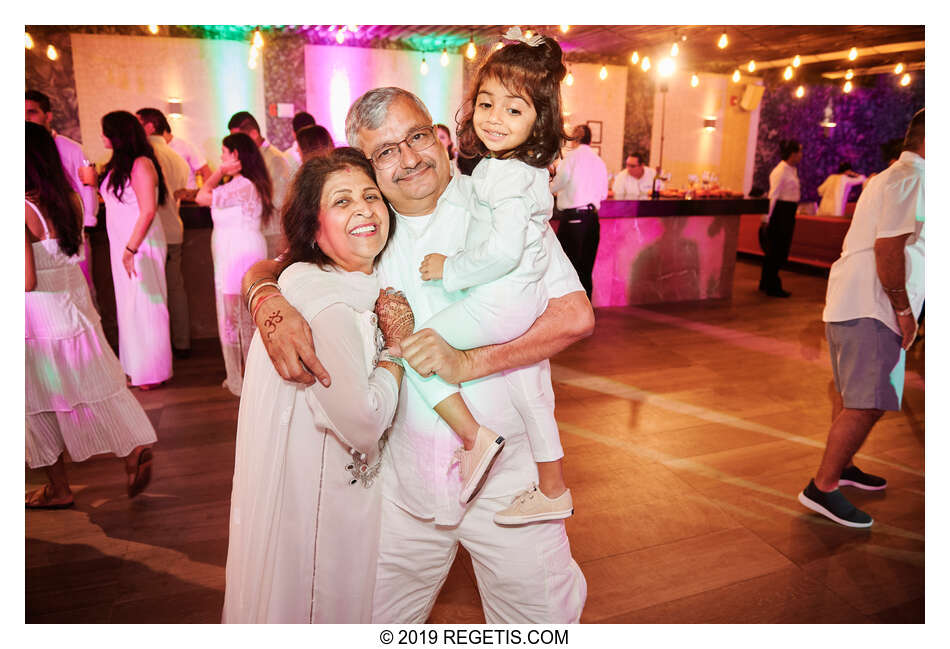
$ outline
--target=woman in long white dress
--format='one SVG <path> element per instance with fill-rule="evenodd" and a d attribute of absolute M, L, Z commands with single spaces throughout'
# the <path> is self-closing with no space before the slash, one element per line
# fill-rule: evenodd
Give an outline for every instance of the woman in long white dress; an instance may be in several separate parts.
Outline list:
<path fill-rule="evenodd" d="M 107 113 L 102 119 L 103 145 L 114 152 L 104 171 L 105 177 L 99 190 L 104 199 L 119 333 L 119 359 L 133 386 L 145 390 L 157 387 L 172 376 L 172 358 L 165 272 L 167 246 L 163 228 L 155 218 L 156 206 L 173 199 L 168 193 L 161 170 L 142 126 L 134 115 L 124 110 Z"/>
<path fill-rule="evenodd" d="M 265 164 L 256 144 L 248 135 L 238 132 L 225 137 L 222 144 L 221 166 L 203 185 L 196 197 L 197 204 L 210 207 L 214 226 L 211 241 L 213 262 L 218 331 L 226 372 L 225 386 L 236 396 L 240 396 L 246 361 L 254 328 L 241 295 L 241 283 L 243 275 L 251 265 L 267 257 L 267 244 L 261 228 L 275 218 L 272 198 L 272 184 Z M 232 176 L 229 183 L 218 185 L 224 175 Z"/>
<path fill-rule="evenodd" d="M 252 342 L 239 410 L 223 622 L 341 623 L 370 622 L 381 516 L 380 451 L 397 404 L 403 370 L 381 351 L 413 332 L 413 316 L 404 297 L 379 290 L 373 264 L 388 239 L 391 216 L 376 185 L 373 168 L 360 151 L 346 147 L 304 162 L 295 179 L 282 222 L 289 244 L 286 267 L 278 280 L 284 296 L 305 315 L 312 329 L 321 331 L 314 339 L 321 360 L 333 379 L 330 386 L 305 386 L 280 379 L 257 333 Z M 274 286 L 251 287 L 251 308 L 260 316 L 265 334 L 280 312 L 269 312 L 267 302 L 277 291 Z"/>
<path fill-rule="evenodd" d="M 59 509 L 73 506 L 74 501 L 66 474 L 63 453 L 67 450 L 74 463 L 105 452 L 125 458 L 129 497 L 139 494 L 151 477 L 152 446 L 156 441 L 155 432 L 143 409 L 125 385 L 124 370 L 106 340 L 81 269 L 82 207 L 64 175 L 54 139 L 44 127 L 26 122 L 26 287 L 25 367 L 26 383 L 26 454 L 29 467 L 44 469 L 50 483 L 26 495 L 27 509 Z"/>

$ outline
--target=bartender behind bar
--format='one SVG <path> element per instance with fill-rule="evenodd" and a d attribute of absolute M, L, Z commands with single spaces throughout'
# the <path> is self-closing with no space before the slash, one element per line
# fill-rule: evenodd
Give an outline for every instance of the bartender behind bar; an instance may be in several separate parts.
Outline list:
<path fill-rule="evenodd" d="M 551 182 L 551 191 L 557 195 L 557 207 L 560 213 L 560 222 L 557 235 L 563 249 L 575 268 L 589 299 L 592 295 L 592 271 L 599 243 L 600 228 L 597 209 L 608 194 L 608 176 L 605 164 L 589 145 L 591 141 L 591 131 L 587 125 L 579 125 L 572 133 L 579 145 L 566 153 Z"/>
<path fill-rule="evenodd" d="M 618 200 L 643 200 L 650 199 L 656 174 L 656 170 L 645 165 L 643 153 L 633 152 L 626 157 L 624 169 L 615 175 L 612 186 L 612 193 L 611 198 Z M 662 182 L 657 180 L 657 190 L 662 189 Z"/>

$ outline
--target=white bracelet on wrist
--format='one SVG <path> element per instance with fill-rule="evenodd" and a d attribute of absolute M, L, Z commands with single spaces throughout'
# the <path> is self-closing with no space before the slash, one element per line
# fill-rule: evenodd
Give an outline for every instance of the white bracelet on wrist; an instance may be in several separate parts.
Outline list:
<path fill-rule="evenodd" d="M 389 362 L 398 365 L 402 366 L 402 359 L 398 357 L 392 355 L 389 346 L 380 351 L 378 362 Z"/>

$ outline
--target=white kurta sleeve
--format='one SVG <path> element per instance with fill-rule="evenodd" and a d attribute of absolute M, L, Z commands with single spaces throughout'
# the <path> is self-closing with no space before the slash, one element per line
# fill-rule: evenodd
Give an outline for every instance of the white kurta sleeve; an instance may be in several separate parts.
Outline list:
<path fill-rule="evenodd" d="M 331 431 L 346 445 L 363 453 L 372 454 L 377 450 L 380 437 L 390 426 L 398 400 L 398 386 L 394 377 L 388 370 L 377 368 L 371 372 L 367 371 L 367 341 L 357 320 L 357 312 L 345 304 L 336 303 L 322 310 L 311 319 L 315 352 L 332 379 L 329 389 L 318 382 L 306 389 L 306 401 L 321 424 L 328 417 Z"/>
<path fill-rule="evenodd" d="M 529 197 L 532 184 L 531 174 L 519 164 L 504 165 L 505 173 L 489 175 L 481 185 L 487 190 L 489 195 L 485 197 L 491 216 L 490 231 L 485 239 L 446 259 L 443 271 L 443 289 L 451 292 L 490 282 L 501 277 L 515 268 L 521 260 L 526 243 L 527 229 L 531 218 L 532 203 Z"/>

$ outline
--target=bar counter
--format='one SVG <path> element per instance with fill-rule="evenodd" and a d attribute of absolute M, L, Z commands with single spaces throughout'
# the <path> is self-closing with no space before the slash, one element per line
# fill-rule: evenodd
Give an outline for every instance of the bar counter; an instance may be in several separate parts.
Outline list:
<path fill-rule="evenodd" d="M 681 199 L 660 199 L 650 200 L 604 200 L 600 207 L 600 243 L 594 267 L 592 304 L 596 307 L 633 305 L 731 297 L 737 252 L 740 215 L 760 215 L 768 212 L 768 199 L 721 198 Z"/>
<path fill-rule="evenodd" d="M 604 200 L 599 209 L 601 230 L 599 249 L 593 271 L 593 305 L 599 307 L 724 298 L 731 297 L 741 215 L 761 215 L 768 210 L 768 199 L 661 199 L 652 200 Z M 217 336 L 211 249 L 212 222 L 209 209 L 190 202 L 182 202 L 180 213 L 185 229 L 182 258 L 182 268 L 188 294 L 192 338 L 211 338 Z M 105 225 L 105 210 L 101 207 L 98 226 L 87 229 L 92 246 L 93 274 L 103 326 L 109 340 L 118 340 L 108 240 Z M 556 216 L 551 223 L 557 228 Z"/>

